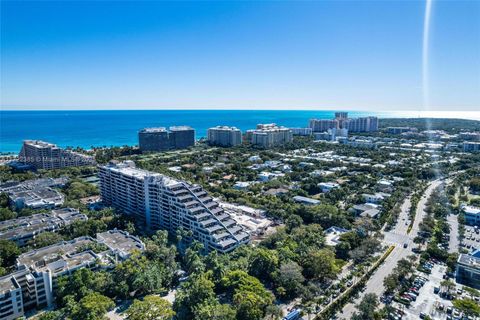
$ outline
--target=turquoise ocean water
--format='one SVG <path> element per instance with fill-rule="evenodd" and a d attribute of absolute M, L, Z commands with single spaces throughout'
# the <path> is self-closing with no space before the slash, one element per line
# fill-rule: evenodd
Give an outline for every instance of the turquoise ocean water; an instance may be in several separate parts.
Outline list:
<path fill-rule="evenodd" d="M 333 118 L 335 111 L 303 111 L 281 110 L 155 110 L 91 111 L 0 111 L 0 152 L 18 152 L 24 139 L 38 139 L 54 143 L 62 147 L 70 146 L 88 148 L 92 146 L 110 146 L 137 145 L 137 132 L 144 127 L 156 126 L 189 125 L 196 129 L 196 138 L 205 137 L 207 128 L 218 125 L 236 126 L 243 131 L 255 127 L 257 123 L 269 123 L 273 122 L 288 127 L 307 127 L 309 118 Z M 348 112 L 351 117 L 374 115 L 381 117 L 390 117 L 407 116 L 396 113 L 362 112 Z"/>

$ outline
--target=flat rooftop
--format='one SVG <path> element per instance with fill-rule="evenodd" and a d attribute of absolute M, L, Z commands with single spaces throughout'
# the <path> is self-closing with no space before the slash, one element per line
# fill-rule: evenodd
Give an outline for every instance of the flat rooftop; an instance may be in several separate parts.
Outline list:
<path fill-rule="evenodd" d="M 118 250 L 124 253 L 131 253 L 135 250 L 143 250 L 144 246 L 142 242 L 136 237 L 128 234 L 127 232 L 119 230 L 110 230 L 105 232 L 97 234 L 97 239 L 101 242 L 107 245 L 110 249 L 114 250 Z"/>
<path fill-rule="evenodd" d="M 27 144 L 31 146 L 43 148 L 58 148 L 56 144 L 55 144 L 40 140 L 24 140 L 24 144 Z"/>
<path fill-rule="evenodd" d="M 229 126 L 218 126 L 214 127 L 208 129 L 210 130 L 218 130 L 235 131 L 239 131 L 241 130 L 236 127 L 232 126 L 231 127 Z"/>
<path fill-rule="evenodd" d="M 315 199 L 301 196 L 295 196 L 293 197 L 294 201 L 303 203 L 314 204 L 320 204 L 320 201 Z"/>
<path fill-rule="evenodd" d="M 50 216 L 47 214 L 37 214 L 37 215 L 4 221 L 0 225 L 0 239 L 5 240 L 14 240 L 30 234 L 40 233 L 60 224 L 61 220 L 57 218 Z"/>
<path fill-rule="evenodd" d="M 62 260 L 69 264 L 68 260 L 73 259 L 73 264 L 77 263 L 78 259 L 75 255 L 77 253 L 83 252 L 84 247 L 96 243 L 96 241 L 89 237 L 81 237 L 67 242 L 63 242 L 27 252 L 19 256 L 17 260 L 17 265 L 24 265 L 39 271 L 44 271 L 50 268 L 51 263 Z"/>
<path fill-rule="evenodd" d="M 8 274 L 0 278 L 0 295 L 10 291 L 18 288 L 18 285 L 16 284 L 14 279 L 11 274 Z"/>
<path fill-rule="evenodd" d="M 169 127 L 169 130 L 172 131 L 188 131 L 195 130 L 192 127 L 188 126 L 173 126 Z"/>
<path fill-rule="evenodd" d="M 64 199 L 63 195 L 56 190 L 51 188 L 53 186 L 61 185 L 65 184 L 68 180 L 67 178 L 56 178 L 58 179 L 44 178 L 46 179 L 29 180 L 21 182 L 8 182 L 0 185 L 0 191 L 7 193 L 13 202 L 22 201 L 26 206 L 35 207 L 46 205 L 58 205 L 63 203 Z"/>
<path fill-rule="evenodd" d="M 110 164 L 104 167 L 110 170 L 116 172 L 132 177 L 139 179 L 144 179 L 147 177 L 154 177 L 161 180 L 162 183 L 167 186 L 173 186 L 182 183 L 181 181 L 161 174 L 134 167 L 136 165 L 131 161 L 126 161 L 121 163 L 115 164 Z"/>
<path fill-rule="evenodd" d="M 142 133 L 154 133 L 163 132 L 167 132 L 167 129 L 164 127 L 152 127 L 150 128 L 145 128 L 140 131 Z"/>
<path fill-rule="evenodd" d="M 458 263 L 467 266 L 477 269 L 480 271 L 480 258 L 478 257 L 466 254 L 460 254 L 458 259 Z"/>

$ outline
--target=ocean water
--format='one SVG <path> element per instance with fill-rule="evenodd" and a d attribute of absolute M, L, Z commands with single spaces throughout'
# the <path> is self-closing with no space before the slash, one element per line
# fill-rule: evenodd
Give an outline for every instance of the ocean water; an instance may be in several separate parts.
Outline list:
<path fill-rule="evenodd" d="M 138 131 L 145 127 L 159 126 L 166 127 L 177 125 L 188 125 L 196 129 L 196 138 L 206 137 L 206 132 L 209 127 L 220 125 L 236 126 L 243 131 L 254 128 L 259 123 L 269 123 L 273 122 L 288 127 L 307 127 L 309 118 L 333 118 L 335 111 L 304 111 L 282 110 L 114 110 L 94 111 L 90 110 L 74 111 L 8 111 L 2 110 L 0 114 L 0 152 L 19 152 L 23 140 L 28 139 L 43 140 L 54 143 L 62 147 L 82 147 L 87 149 L 92 147 L 134 145 L 138 143 Z M 420 116 L 412 113 L 407 114 L 380 112 L 360 112 L 349 112 L 349 117 L 354 117 L 372 115 L 381 117 Z"/>

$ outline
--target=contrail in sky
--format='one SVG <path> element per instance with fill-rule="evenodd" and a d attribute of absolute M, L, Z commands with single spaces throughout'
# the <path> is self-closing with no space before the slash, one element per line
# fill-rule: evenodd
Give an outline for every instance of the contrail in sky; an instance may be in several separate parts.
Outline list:
<path fill-rule="evenodd" d="M 423 36 L 422 57 L 422 81 L 423 103 L 424 110 L 428 110 L 430 106 L 429 77 L 429 46 L 430 30 L 430 26 L 432 6 L 433 0 L 426 0 L 425 12 L 424 19 Z"/>

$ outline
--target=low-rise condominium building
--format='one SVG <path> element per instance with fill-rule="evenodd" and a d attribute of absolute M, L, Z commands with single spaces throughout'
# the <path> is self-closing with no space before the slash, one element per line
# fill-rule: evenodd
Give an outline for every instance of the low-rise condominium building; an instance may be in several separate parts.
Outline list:
<path fill-rule="evenodd" d="M 480 255 L 480 251 L 478 251 L 470 255 L 466 254 L 460 254 L 457 261 L 456 272 L 456 278 L 457 282 L 473 288 L 480 289 L 480 257 L 477 256 Z"/>
<path fill-rule="evenodd" d="M 41 213 L 0 222 L 0 239 L 12 241 L 21 247 L 26 245 L 40 234 L 47 232 L 55 232 L 63 227 L 71 224 L 76 221 L 85 221 L 88 219 L 86 215 L 79 212 L 78 210 L 70 208 L 64 208 L 53 210 L 49 213 Z"/>
<path fill-rule="evenodd" d="M 118 262 L 127 258 L 135 251 L 144 251 L 145 247 L 141 240 L 121 230 L 112 230 L 97 234 L 97 238 L 87 237 L 80 237 L 69 241 L 65 241 L 21 254 L 17 259 L 16 270 L 12 273 L 0 278 L 0 320 L 12 320 L 23 316 L 27 309 L 50 307 L 54 304 L 54 297 L 59 276 L 67 276 L 80 269 L 85 268 L 95 269 L 102 268 L 111 268 Z M 97 249 L 99 244 L 104 246 L 104 251 L 97 253 L 93 251 L 94 245 Z"/>
<path fill-rule="evenodd" d="M 53 187 L 61 187 L 66 183 L 67 179 L 63 178 L 51 179 L 53 178 L 45 178 L 43 179 L 29 180 L 21 182 L 20 181 L 6 182 L 0 185 L 0 192 L 3 192 L 7 194 L 12 205 L 19 209 L 25 208 L 36 209 L 45 209 L 54 208 L 63 204 L 64 202 L 64 196 Z"/>

